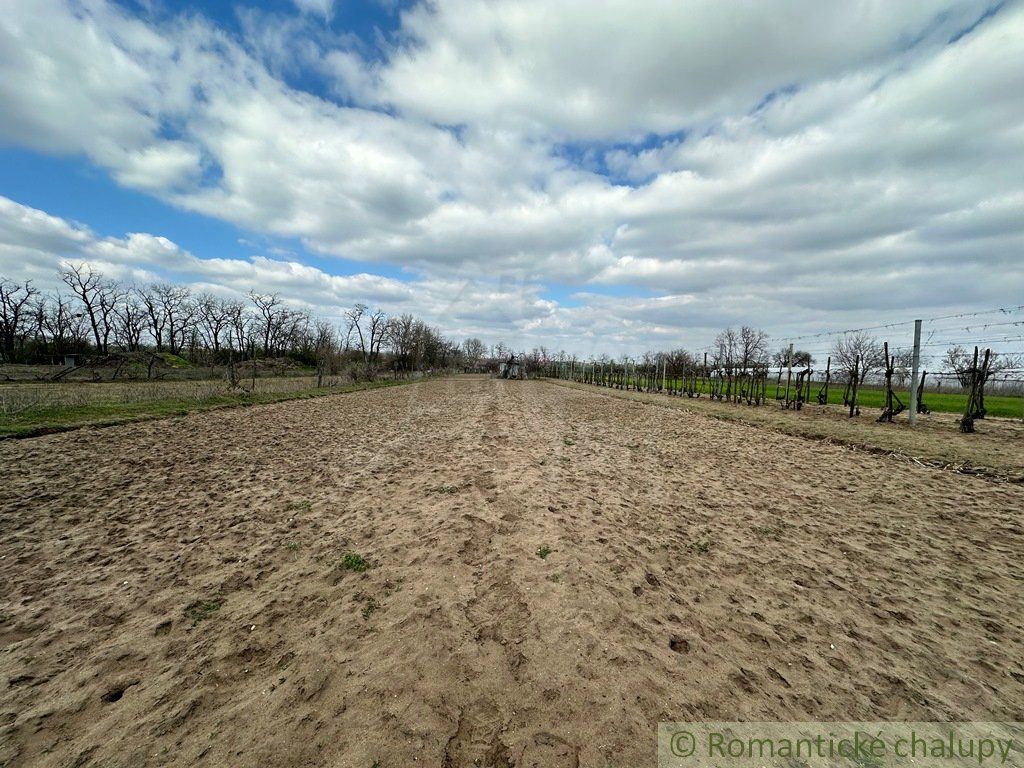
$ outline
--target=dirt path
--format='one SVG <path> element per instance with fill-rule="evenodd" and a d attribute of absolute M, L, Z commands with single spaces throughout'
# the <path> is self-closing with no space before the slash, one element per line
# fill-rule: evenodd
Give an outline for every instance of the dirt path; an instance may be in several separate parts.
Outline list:
<path fill-rule="evenodd" d="M 1024 521 L 1024 490 L 666 408 L 543 383 L 461 379 L 0 444 L 0 766 L 462 766 L 652 766 L 658 720 L 753 719 L 1024 719 Z M 363 554 L 373 566 L 362 573 L 341 567 L 346 552 Z"/>

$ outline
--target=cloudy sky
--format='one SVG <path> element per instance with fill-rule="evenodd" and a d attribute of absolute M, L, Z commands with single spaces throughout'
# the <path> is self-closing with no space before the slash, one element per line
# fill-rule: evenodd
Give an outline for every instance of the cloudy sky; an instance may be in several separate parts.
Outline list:
<path fill-rule="evenodd" d="M 423 316 L 451 334 L 587 354 L 702 345 L 724 324 L 749 323 L 786 335 L 1024 303 L 1024 2 L 929 0 L 872 1 L 594 0 L 278 0 L 271 2 L 216 0 L 0 0 L 0 275 L 51 286 L 60 260 L 89 260 L 111 276 L 140 281 L 170 278 L 220 292 L 274 291 L 327 317 L 356 301 Z"/>

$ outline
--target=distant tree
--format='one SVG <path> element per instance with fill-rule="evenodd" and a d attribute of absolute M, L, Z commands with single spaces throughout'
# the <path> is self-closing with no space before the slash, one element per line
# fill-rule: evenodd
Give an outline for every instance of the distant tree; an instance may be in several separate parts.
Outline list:
<path fill-rule="evenodd" d="M 60 272 L 60 278 L 71 290 L 81 303 L 90 326 L 95 344 L 96 352 L 107 355 L 109 338 L 114 329 L 115 312 L 118 303 L 125 291 L 115 283 L 106 280 L 102 275 L 87 264 L 68 264 Z"/>
<path fill-rule="evenodd" d="M 75 310 L 72 300 L 58 292 L 50 296 L 40 296 L 37 300 L 34 312 L 44 340 L 44 344 L 53 355 L 58 357 L 73 351 L 80 351 L 87 345 L 86 338 L 88 333 L 84 314 Z"/>
<path fill-rule="evenodd" d="M 21 284 L 15 283 L 5 278 L 0 278 L 0 358 L 10 363 L 14 360 L 17 346 L 26 326 L 31 310 L 33 300 L 39 292 L 27 281 Z"/>
<path fill-rule="evenodd" d="M 836 369 L 848 374 L 854 370 L 855 361 L 859 360 L 859 383 L 864 383 L 868 376 L 882 369 L 885 364 L 883 345 L 880 341 L 864 332 L 860 331 L 846 334 L 838 338 L 833 345 L 832 356 Z"/>
<path fill-rule="evenodd" d="M 251 290 L 248 295 L 257 309 L 260 326 L 263 336 L 263 354 L 269 357 L 271 353 L 271 344 L 276 328 L 281 323 L 281 314 L 286 310 L 282 305 L 282 300 L 278 294 L 261 294 Z"/>
<path fill-rule="evenodd" d="M 317 386 L 321 387 L 323 383 L 323 376 L 329 373 L 336 372 L 336 361 L 338 350 L 338 345 L 335 327 L 330 323 L 324 320 L 316 320 L 314 327 L 314 351 L 316 363 L 317 379 Z"/>
<path fill-rule="evenodd" d="M 466 339 L 462 345 L 465 363 L 467 367 L 475 369 L 483 359 L 486 353 L 486 347 L 480 339 L 472 337 Z"/>
<path fill-rule="evenodd" d="M 745 371 L 756 365 L 761 365 L 767 362 L 768 354 L 768 344 L 769 336 L 765 331 L 749 326 L 741 326 L 739 333 L 738 345 L 739 357 L 738 363 L 741 370 Z"/>
<path fill-rule="evenodd" d="M 913 349 L 907 348 L 905 349 L 890 350 L 890 354 L 893 359 L 894 365 L 894 380 L 897 386 L 901 387 L 906 386 L 910 379 L 912 373 L 913 353 Z"/>
<path fill-rule="evenodd" d="M 812 366 L 814 362 L 813 356 L 810 352 L 794 349 L 792 364 L 794 368 L 806 368 Z M 775 367 L 785 368 L 788 364 L 789 356 L 789 348 L 786 346 L 780 349 L 771 356 L 771 364 Z"/>
<path fill-rule="evenodd" d="M 973 352 L 958 344 L 947 349 L 942 359 L 943 367 L 950 372 L 954 373 L 961 387 L 965 388 L 971 386 L 971 368 L 974 361 Z M 996 375 L 1008 370 L 1020 367 L 1022 361 L 1018 356 L 993 353 L 990 357 L 988 372 L 989 379 Z"/>
<path fill-rule="evenodd" d="M 675 375 L 683 375 L 690 371 L 698 365 L 698 361 L 695 355 L 684 349 L 676 349 L 664 354 L 666 358 L 669 372 Z"/>
<path fill-rule="evenodd" d="M 375 366 L 379 361 L 382 347 L 386 338 L 388 329 L 388 318 L 384 311 L 377 309 L 368 315 L 367 321 L 369 341 L 369 364 Z"/>
<path fill-rule="evenodd" d="M 739 333 L 734 329 L 730 327 L 720 332 L 716 337 L 714 341 L 713 352 L 713 358 L 716 365 L 731 368 L 737 365 L 740 347 L 740 340 Z"/>
<path fill-rule="evenodd" d="M 416 347 L 416 338 L 417 330 L 415 318 L 411 314 L 406 313 L 389 319 L 386 332 L 386 342 L 390 348 L 397 370 L 405 372 L 413 370 L 415 363 L 413 357 Z"/>
<path fill-rule="evenodd" d="M 58 273 L 72 294 L 42 294 L 29 283 L 20 284 L 0 276 L 0 360 L 9 361 L 17 355 L 31 362 L 92 349 L 105 356 L 111 348 L 134 352 L 153 347 L 159 352 L 166 350 L 194 361 L 228 362 L 231 384 L 238 383 L 234 362 L 262 355 L 289 357 L 303 365 L 315 365 L 322 381 L 323 371 L 336 369 L 343 355 L 337 326 L 304 310 L 289 307 L 277 294 L 249 292 L 250 303 L 218 298 L 205 293 L 195 296 L 185 284 L 159 283 L 136 289 L 108 279 L 88 264 L 67 264 Z M 345 313 L 345 353 L 351 352 L 355 338 L 364 374 L 372 377 L 387 361 L 397 370 L 450 369 L 461 365 L 467 356 L 464 347 L 408 313 L 392 319 L 381 308 L 370 312 L 364 303 Z M 482 357 L 486 350 L 480 340 L 470 340 L 468 348 L 473 357 Z"/>
<path fill-rule="evenodd" d="M 353 333 L 358 340 L 358 349 L 363 357 L 365 363 L 367 359 L 367 347 L 364 333 L 362 327 L 362 320 L 368 309 L 367 305 L 362 303 L 357 303 L 351 309 L 347 310 L 344 314 L 347 323 L 346 332 L 346 348 L 351 348 L 354 342 Z"/>
<path fill-rule="evenodd" d="M 114 339 L 117 345 L 129 352 L 135 352 L 141 350 L 142 338 L 146 328 L 147 310 L 138 297 L 137 293 L 130 291 L 125 291 L 115 309 L 114 317 L 115 321 Z"/>
<path fill-rule="evenodd" d="M 196 298 L 195 307 L 197 326 L 206 347 L 213 352 L 215 356 L 219 354 L 226 334 L 230 338 L 229 328 L 231 320 L 228 303 L 209 294 L 202 294 Z"/>
<path fill-rule="evenodd" d="M 225 309 L 228 327 L 227 340 L 230 353 L 229 358 L 234 360 L 234 352 L 244 355 L 254 355 L 254 344 L 251 331 L 252 327 L 252 317 L 246 310 L 245 305 L 239 301 L 230 301 L 225 303 Z"/>

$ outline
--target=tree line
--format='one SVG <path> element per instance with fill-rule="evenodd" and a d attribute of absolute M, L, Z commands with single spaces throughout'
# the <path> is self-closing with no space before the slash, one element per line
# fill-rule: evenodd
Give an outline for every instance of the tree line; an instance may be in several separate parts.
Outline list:
<path fill-rule="evenodd" d="M 289 305 L 278 294 L 250 291 L 245 299 L 220 297 L 169 282 L 136 285 L 109 279 L 88 264 L 67 264 L 58 272 L 63 289 L 48 292 L 40 290 L 29 281 L 19 282 L 0 276 L 0 360 L 7 363 L 46 364 L 60 363 L 67 355 L 106 357 L 121 354 L 143 353 L 178 356 L 198 365 L 225 365 L 266 358 L 286 358 L 335 373 L 340 365 L 357 364 L 367 375 L 387 368 L 401 373 L 463 366 L 467 356 L 462 345 L 445 337 L 439 330 L 407 313 L 394 316 L 360 303 L 345 312 L 340 326 Z M 476 353 L 476 339 L 469 349 Z"/>

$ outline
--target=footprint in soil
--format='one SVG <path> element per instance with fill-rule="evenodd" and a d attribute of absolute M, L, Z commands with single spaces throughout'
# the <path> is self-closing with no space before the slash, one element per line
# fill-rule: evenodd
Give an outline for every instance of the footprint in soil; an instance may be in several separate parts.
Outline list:
<path fill-rule="evenodd" d="M 104 703 L 115 703 L 121 700 L 126 690 L 131 687 L 140 684 L 138 678 L 133 680 L 123 681 L 109 687 L 100 697 Z"/>
<path fill-rule="evenodd" d="M 669 648 L 676 653 L 683 654 L 689 653 L 691 645 L 688 639 L 675 635 L 669 639 Z"/>
<path fill-rule="evenodd" d="M 579 748 L 571 744 L 559 736 L 549 732 L 540 732 L 534 735 L 523 751 L 521 760 L 519 764 L 525 768 L 549 768 L 574 767 L 579 766 Z"/>

